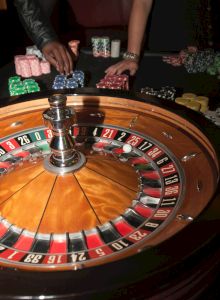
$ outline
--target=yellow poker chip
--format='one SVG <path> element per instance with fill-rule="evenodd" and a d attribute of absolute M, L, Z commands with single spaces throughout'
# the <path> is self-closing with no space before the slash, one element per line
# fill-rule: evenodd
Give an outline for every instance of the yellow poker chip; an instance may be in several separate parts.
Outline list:
<path fill-rule="evenodd" d="M 175 100 L 176 103 L 182 105 L 186 106 L 187 104 L 190 100 L 182 97 L 177 97 Z"/>
<path fill-rule="evenodd" d="M 200 111 L 201 105 L 201 104 L 193 100 L 189 101 L 186 105 L 186 107 L 196 111 Z"/>
<path fill-rule="evenodd" d="M 183 93 L 182 96 L 182 98 L 191 99 L 189 100 L 193 100 L 198 96 L 196 94 L 192 93 Z"/>
<path fill-rule="evenodd" d="M 201 104 L 201 105 L 205 105 L 208 106 L 209 100 L 209 98 L 205 96 L 197 96 L 195 100 Z"/>
<path fill-rule="evenodd" d="M 196 102 L 200 103 L 201 106 L 200 111 L 203 113 L 205 113 L 208 109 L 209 98 L 205 96 L 197 96 L 195 100 Z"/>
<path fill-rule="evenodd" d="M 209 109 L 210 108 L 206 105 L 201 105 L 200 111 L 203 113 L 206 113 Z"/>

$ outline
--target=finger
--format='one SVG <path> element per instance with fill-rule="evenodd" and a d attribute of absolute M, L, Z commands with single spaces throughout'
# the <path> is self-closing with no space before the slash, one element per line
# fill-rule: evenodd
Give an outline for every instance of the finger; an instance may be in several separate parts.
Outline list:
<path fill-rule="evenodd" d="M 57 69 L 58 72 L 57 60 L 56 62 L 56 60 L 53 56 L 46 54 L 44 54 L 45 57 L 48 62 Z"/>
<path fill-rule="evenodd" d="M 58 67 L 58 71 L 62 74 L 64 74 L 64 63 L 63 58 L 61 52 L 57 49 L 56 48 L 53 50 L 53 54 L 57 63 Z"/>
<path fill-rule="evenodd" d="M 131 69 L 130 71 L 130 75 L 133 76 L 134 76 L 137 71 L 137 69 Z"/>
<path fill-rule="evenodd" d="M 118 68 L 116 73 L 117 75 L 121 75 L 124 71 L 129 70 L 129 68 L 127 66 L 123 65 L 122 66 Z"/>
<path fill-rule="evenodd" d="M 111 76 L 115 74 L 116 74 L 117 68 L 115 68 L 115 67 L 110 69 L 106 72 L 106 76 Z"/>
<path fill-rule="evenodd" d="M 68 55 L 68 53 L 65 47 L 64 48 L 63 46 L 59 48 L 59 53 L 62 59 L 62 64 L 63 64 L 62 66 L 64 71 L 66 75 L 69 75 L 71 70 L 71 59 Z"/>
<path fill-rule="evenodd" d="M 118 63 L 109 67 L 105 70 L 105 73 L 111 74 L 115 74 L 115 73 L 117 70 L 119 66 L 120 68 L 121 62 Z"/>
<path fill-rule="evenodd" d="M 115 65 L 110 67 L 105 70 L 105 73 L 109 74 L 114 73 L 116 69 Z"/>
<path fill-rule="evenodd" d="M 68 71 L 69 74 L 73 72 L 73 60 L 68 50 L 66 48 L 65 52 L 66 50 L 66 54 L 68 61 L 68 66 L 69 66 L 67 71 Z"/>

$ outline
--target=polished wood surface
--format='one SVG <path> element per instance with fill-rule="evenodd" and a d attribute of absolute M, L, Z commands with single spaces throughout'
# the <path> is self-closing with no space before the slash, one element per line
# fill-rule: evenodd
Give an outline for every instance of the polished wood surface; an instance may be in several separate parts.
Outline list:
<path fill-rule="evenodd" d="M 138 177 L 134 170 L 129 166 L 113 160 L 88 155 L 87 163 L 83 168 L 73 174 L 58 176 L 51 174 L 43 169 L 42 162 L 38 162 L 35 166 L 25 165 L 20 169 L 0 178 L 1 185 L 0 196 L 0 209 L 1 215 L 17 226 L 31 231 L 43 233 L 57 233 L 74 232 L 91 229 L 119 216 L 130 206 L 138 191 Z M 216 190 L 219 174 L 219 168 L 217 156 L 212 145 L 206 136 L 195 126 L 184 118 L 160 107 L 147 103 L 107 96 L 85 96 L 68 96 L 68 104 L 74 107 L 80 122 L 94 123 L 117 126 L 140 133 L 154 140 L 165 149 L 173 158 L 183 173 L 182 181 L 183 187 L 181 194 L 182 200 L 167 224 L 161 228 L 157 235 L 153 235 L 147 241 L 148 246 L 156 245 L 167 239 L 188 225 L 189 223 L 177 217 L 181 215 L 186 215 L 194 219 L 205 209 Z M 43 125 L 42 116 L 43 110 L 49 107 L 47 98 L 15 104 L 0 108 L 0 138 L 4 137 L 26 129 Z M 138 242 L 138 248 L 129 248 L 126 253 L 117 254 L 118 259 L 137 252 L 146 247 L 145 240 Z M 192 153 L 197 153 L 196 157 L 186 162 L 181 158 Z M 115 259 L 107 257 L 105 261 L 110 261 Z M 18 122 L 18 126 L 10 126 L 16 122 Z M 88 265 L 93 265 L 93 262 L 88 262 Z"/>
<path fill-rule="evenodd" d="M 19 228 L 23 228 L 32 232 L 49 233 L 54 233 L 77 232 L 81 230 L 87 230 L 115 218 L 124 212 L 125 209 L 130 206 L 137 193 L 137 175 L 133 169 L 127 165 L 116 166 L 121 163 L 114 161 L 109 161 L 106 159 L 95 164 L 93 158 L 91 164 L 89 160 L 86 166 L 74 174 L 68 174 L 63 176 L 50 173 L 44 170 L 42 161 L 20 167 L 16 170 L 4 176 L 0 180 L 1 184 L 0 199 L 0 215 Z"/>

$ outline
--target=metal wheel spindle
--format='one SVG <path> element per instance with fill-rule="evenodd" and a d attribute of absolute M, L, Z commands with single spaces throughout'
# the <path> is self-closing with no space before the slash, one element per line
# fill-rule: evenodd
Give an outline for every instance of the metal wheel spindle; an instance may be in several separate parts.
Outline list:
<path fill-rule="evenodd" d="M 74 141 L 70 134 L 70 127 L 74 124 L 75 120 L 75 113 L 72 108 L 66 106 L 67 98 L 65 95 L 60 94 L 56 94 L 47 99 L 49 100 L 50 108 L 43 112 L 43 116 L 45 123 L 52 131 L 53 136 L 50 143 L 50 146 L 52 154 L 45 159 L 45 163 L 44 165 L 47 170 L 55 173 L 62 174 L 72 172 L 77 170 L 83 166 L 86 160 L 83 154 L 79 152 L 74 149 Z"/>

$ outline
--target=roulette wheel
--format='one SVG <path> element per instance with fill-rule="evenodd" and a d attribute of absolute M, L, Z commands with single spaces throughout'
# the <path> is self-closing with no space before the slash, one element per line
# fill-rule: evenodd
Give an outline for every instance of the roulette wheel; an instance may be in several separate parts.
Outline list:
<path fill-rule="evenodd" d="M 220 130 L 200 115 L 170 102 L 129 92 L 107 91 L 100 92 L 95 89 L 81 89 L 54 94 L 47 92 L 3 102 L 0 111 L 0 283 L 2 299 L 124 299 L 158 299 L 168 296 L 178 300 L 191 294 L 192 299 L 202 293 L 218 271 L 220 250 L 218 245 L 220 212 L 219 197 L 219 163 L 217 138 Z"/>

